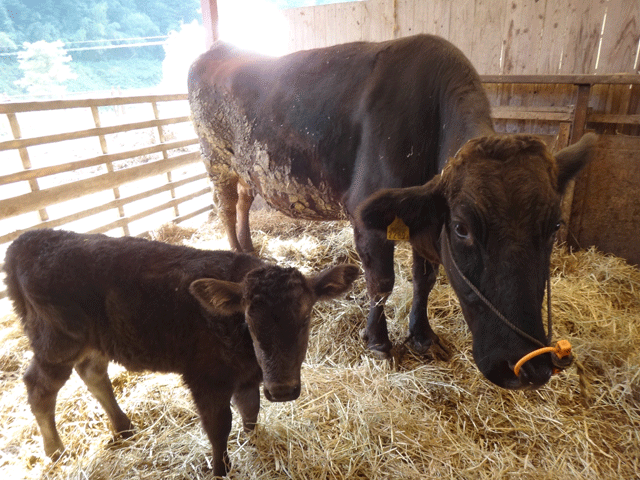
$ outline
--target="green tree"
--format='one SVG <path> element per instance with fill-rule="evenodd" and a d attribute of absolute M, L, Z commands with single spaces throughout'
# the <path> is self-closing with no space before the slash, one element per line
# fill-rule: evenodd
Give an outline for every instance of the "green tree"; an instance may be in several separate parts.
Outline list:
<path fill-rule="evenodd" d="M 53 42 L 39 41 L 34 43 L 24 42 L 25 50 L 18 55 L 19 67 L 23 72 L 23 77 L 14 83 L 24 88 L 32 95 L 42 95 L 61 96 L 66 91 L 66 87 L 61 83 L 77 77 L 68 64 L 71 60 L 64 49 L 62 40 Z"/>

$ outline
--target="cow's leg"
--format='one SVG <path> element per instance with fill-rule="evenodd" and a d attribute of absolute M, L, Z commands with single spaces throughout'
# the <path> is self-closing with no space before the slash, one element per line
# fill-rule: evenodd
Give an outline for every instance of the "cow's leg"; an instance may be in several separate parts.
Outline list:
<path fill-rule="evenodd" d="M 87 386 L 89 390 L 102 406 L 111 422 L 116 433 L 126 438 L 132 436 L 132 424 L 130 420 L 120 408 L 116 401 L 110 380 L 107 373 L 108 365 L 108 358 L 97 352 L 92 352 L 85 358 L 75 366 L 76 371 Z"/>
<path fill-rule="evenodd" d="M 239 178 L 237 189 L 238 193 L 237 210 L 237 219 L 238 233 L 237 237 L 243 252 L 250 253 L 254 253 L 254 248 L 252 242 L 249 221 L 249 212 L 254 199 L 254 196 L 251 188 L 243 181 Z"/>
<path fill-rule="evenodd" d="M 55 406 L 58 392 L 71 375 L 72 366 L 56 365 L 41 361 L 34 356 L 23 377 L 27 390 L 29 404 L 37 422 L 43 438 L 44 448 L 46 455 L 55 459 L 64 451 L 64 446 L 58 434 L 55 422 Z"/>
<path fill-rule="evenodd" d="M 255 427 L 260 407 L 260 395 L 259 384 L 253 384 L 237 388 L 233 395 L 232 400 L 242 417 L 244 430 L 248 432 L 252 431 Z"/>
<path fill-rule="evenodd" d="M 214 476 L 225 476 L 230 468 L 230 463 L 227 450 L 228 439 L 232 424 L 232 415 L 230 403 L 233 391 L 221 388 L 214 388 L 217 381 L 204 377 L 195 377 L 196 381 L 184 378 L 190 389 L 201 419 L 202 424 L 212 446 L 213 464 L 213 470 Z"/>
<path fill-rule="evenodd" d="M 412 274 L 413 280 L 413 298 L 410 316 L 409 333 L 410 331 L 409 343 L 412 349 L 420 354 L 424 354 L 433 346 L 439 347 L 434 353 L 443 358 L 447 358 L 449 354 L 447 350 L 442 344 L 438 336 L 432 329 L 429 322 L 427 314 L 427 307 L 428 297 L 435 283 L 438 265 L 435 265 L 420 256 L 414 249 L 413 254 Z"/>
<path fill-rule="evenodd" d="M 367 347 L 382 358 L 389 358 L 392 345 L 389 339 L 384 307 L 386 300 L 391 293 L 394 283 L 394 269 L 393 260 L 394 244 L 376 231 L 360 230 L 354 225 L 355 244 L 364 268 L 368 294 L 370 301 L 370 308 L 365 329 L 362 335 Z"/>
<path fill-rule="evenodd" d="M 237 206 L 239 197 L 238 194 L 238 178 L 235 174 L 230 173 L 218 175 L 212 178 L 219 202 L 219 211 L 231 250 L 241 252 L 243 251 L 236 232 L 236 228 Z"/>

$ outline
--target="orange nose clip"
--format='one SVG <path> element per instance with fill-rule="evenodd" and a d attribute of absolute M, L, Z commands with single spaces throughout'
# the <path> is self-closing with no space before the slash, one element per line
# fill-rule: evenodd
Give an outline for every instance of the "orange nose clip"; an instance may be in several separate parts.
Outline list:
<path fill-rule="evenodd" d="M 517 362 L 513 369 L 516 376 L 518 376 L 520 369 L 524 363 L 537 356 L 549 352 L 554 353 L 557 358 L 560 359 L 571 356 L 571 344 L 566 340 L 559 340 L 555 347 L 550 346 L 535 350 L 524 356 Z M 554 373 L 561 371 L 561 368 L 554 368 Z M 564 365 L 566 363 L 566 367 L 570 362 L 564 362 L 560 362 Z M 557 365 L 555 361 L 553 365 Z"/>

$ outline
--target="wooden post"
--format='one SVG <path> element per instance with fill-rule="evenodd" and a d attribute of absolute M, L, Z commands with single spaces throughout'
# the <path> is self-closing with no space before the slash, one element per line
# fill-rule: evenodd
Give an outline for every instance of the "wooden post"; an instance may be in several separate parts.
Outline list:
<path fill-rule="evenodd" d="M 97 106 L 90 106 L 96 128 L 101 128 L 101 123 Z M 104 135 L 99 135 L 99 139 L 101 148 L 103 154 L 108 154 L 108 150 L 106 142 L 106 139 Z M 130 236 L 130 231 L 127 223 L 123 223 L 122 227 L 124 235 Z M 114 172 L 113 164 L 110 160 L 106 162 L 107 171 L 110 173 Z M 120 199 L 120 194 L 119 187 L 115 187 L 112 189 L 116 200 Z M 118 211 L 120 218 L 125 218 L 124 206 L 120 205 L 118 207 Z"/>
<path fill-rule="evenodd" d="M 578 93 L 575 110 L 573 126 L 570 143 L 572 144 L 577 142 L 582 137 L 584 133 L 588 111 L 588 107 L 590 95 L 591 85 L 587 84 L 578 84 Z"/>
<path fill-rule="evenodd" d="M 218 17 L 217 0 L 200 0 L 202 13 L 203 25 L 205 27 L 206 35 L 206 47 L 208 50 L 219 37 L 219 32 L 218 25 L 219 21 Z"/>
<path fill-rule="evenodd" d="M 157 128 L 158 132 L 159 140 L 161 144 L 165 143 L 165 139 L 163 129 L 160 124 Z M 154 114 L 156 120 L 160 120 L 159 112 L 156 101 L 151 101 Z M 171 184 L 172 182 L 172 172 L 167 170 L 166 174 L 168 183 Z M 174 214 L 177 218 L 180 216 L 178 207 L 177 203 L 174 207 Z M 166 148 L 162 150 L 163 157 L 166 161 L 169 157 Z M 172 200 L 176 198 L 176 194 L 175 190 L 172 186 L 170 190 Z"/>
<path fill-rule="evenodd" d="M 561 204 L 561 218 L 563 223 L 556 236 L 557 243 L 562 244 L 567 242 L 568 232 L 572 206 L 575 182 L 572 179 L 567 186 Z M 554 155 L 558 151 L 568 146 L 571 127 L 571 123 L 567 122 L 560 122 L 557 140 L 553 150 Z"/>
<path fill-rule="evenodd" d="M 583 135 L 585 130 L 591 87 L 589 84 L 578 84 L 578 94 L 574 113 L 573 126 L 570 139 L 570 144 L 576 143 Z M 573 209 L 573 205 L 575 185 L 575 179 L 571 179 L 568 183 L 562 200 L 561 211 L 562 218 L 564 225 L 558 235 L 558 242 L 563 243 L 567 242 L 571 218 L 571 213 Z"/>
<path fill-rule="evenodd" d="M 17 140 L 21 138 L 21 132 L 17 118 L 16 113 L 7 113 L 7 115 L 14 138 Z M 31 164 L 29 155 L 26 147 L 24 148 L 19 148 L 19 153 L 21 158 L 23 169 L 26 170 L 31 169 L 32 165 Z M 37 179 L 30 179 L 29 182 L 30 188 L 32 192 L 40 190 Z M 49 217 L 45 207 L 39 210 L 39 214 L 41 221 L 47 221 Z"/>

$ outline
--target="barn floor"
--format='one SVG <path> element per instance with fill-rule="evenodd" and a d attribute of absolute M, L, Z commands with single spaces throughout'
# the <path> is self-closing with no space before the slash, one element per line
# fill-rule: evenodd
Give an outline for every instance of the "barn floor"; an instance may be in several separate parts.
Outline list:
<path fill-rule="evenodd" d="M 552 257 L 553 308 L 555 337 L 571 340 L 578 363 L 537 391 L 515 392 L 500 390 L 482 378 L 471 358 L 470 337 L 455 297 L 442 275 L 431 296 L 430 313 L 435 331 L 450 345 L 453 355 L 449 362 L 429 357 L 419 358 L 399 347 L 394 363 L 375 360 L 364 350 L 359 335 L 368 309 L 363 277 L 344 298 L 316 306 L 308 355 L 303 371 L 303 391 L 298 401 L 274 405 L 263 399 L 256 433 L 245 435 L 236 414 L 229 442 L 230 456 L 233 463 L 230 479 L 353 479 L 494 478 L 553 479 L 640 478 L 640 271 L 619 259 L 593 251 L 569 253 L 558 247 Z M 46 479 L 146 479 L 211 478 L 209 445 L 187 390 L 176 375 L 132 374 L 113 364 L 110 371 L 117 398 L 139 431 L 127 442 L 113 442 L 104 413 L 75 373 L 59 394 L 57 414 L 59 429 L 69 451 L 56 463 L 44 457 L 40 434 L 27 405 L 25 389 L 21 377 L 32 354 L 6 301 L 0 303 L 0 420 L 0 478 Z M 338 262 L 357 262 L 349 224 L 297 222 L 274 213 L 260 212 L 253 218 L 254 242 L 260 254 L 308 273 Z M 407 330 L 411 296 L 409 247 L 399 244 L 396 259 L 396 287 L 387 307 L 391 340 L 401 345 Z M 216 221 L 195 229 L 167 227 L 155 232 L 158 239 L 206 248 L 228 248 Z"/>

